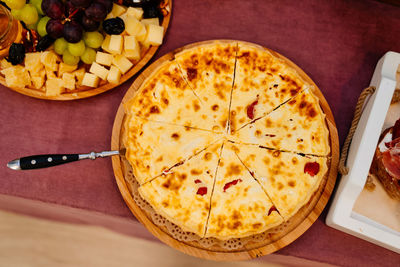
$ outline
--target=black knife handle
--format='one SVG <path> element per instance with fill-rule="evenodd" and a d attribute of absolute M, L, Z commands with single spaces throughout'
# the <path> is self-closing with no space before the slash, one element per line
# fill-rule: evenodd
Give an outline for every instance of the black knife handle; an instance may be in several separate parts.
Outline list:
<path fill-rule="evenodd" d="M 79 154 L 49 154 L 45 155 L 37 155 L 24 157 L 19 159 L 20 167 L 21 170 L 37 169 L 42 168 L 50 167 L 67 163 L 80 160 L 79 159 Z"/>

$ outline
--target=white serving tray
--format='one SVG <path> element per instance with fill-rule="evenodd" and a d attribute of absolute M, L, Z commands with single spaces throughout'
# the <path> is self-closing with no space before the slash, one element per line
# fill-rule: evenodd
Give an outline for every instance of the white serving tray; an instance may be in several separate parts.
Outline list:
<path fill-rule="evenodd" d="M 400 232 L 394 230 L 382 224 L 360 214 L 354 211 L 353 208 L 364 187 L 369 171 L 375 151 L 396 85 L 396 74 L 400 61 L 400 53 L 388 52 L 379 60 L 374 73 L 370 85 L 376 87 L 376 91 L 369 99 L 363 108 L 363 112 L 353 138 L 348 154 L 347 165 L 349 168 L 349 173 L 342 176 L 329 211 L 326 222 L 329 226 L 353 235 L 394 251 L 400 254 Z M 396 207 L 400 209 L 400 205 Z"/>

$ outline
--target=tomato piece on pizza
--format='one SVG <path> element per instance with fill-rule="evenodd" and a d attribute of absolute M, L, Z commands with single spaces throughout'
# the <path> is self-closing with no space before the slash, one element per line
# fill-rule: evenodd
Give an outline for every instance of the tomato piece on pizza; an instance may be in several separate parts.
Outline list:
<path fill-rule="evenodd" d="M 200 100 L 202 107 L 204 107 L 207 113 L 211 115 L 215 122 L 214 129 L 226 130 L 228 119 L 230 99 L 233 83 L 237 45 L 231 43 L 216 42 L 187 49 L 175 55 L 175 59 L 178 63 L 182 72 L 183 76 Z"/>
<path fill-rule="evenodd" d="M 234 87 L 232 93 L 232 100 L 230 114 L 230 125 L 231 133 L 253 120 L 264 116 L 283 103 L 287 101 L 309 86 L 308 84 L 303 81 L 297 72 L 281 60 L 271 54 L 267 49 L 254 45 L 239 42 L 236 64 Z"/>
<path fill-rule="evenodd" d="M 211 209 L 206 232 L 206 237 L 217 237 L 221 239 L 239 238 L 263 232 L 282 223 L 283 219 L 279 214 L 273 204 L 260 185 L 250 174 L 246 168 L 241 162 L 235 153 L 233 145 L 229 142 L 225 142 L 221 155 L 220 162 L 217 171 L 216 179 L 213 194 L 211 200 Z"/>
<path fill-rule="evenodd" d="M 255 179 L 259 182 L 274 204 L 279 212 L 286 220 L 293 216 L 297 211 L 307 203 L 318 189 L 320 184 L 328 169 L 326 157 L 304 156 L 289 152 L 282 152 L 275 150 L 270 150 L 253 145 L 240 145 L 236 144 L 236 153 L 245 166 L 249 169 Z"/>
<path fill-rule="evenodd" d="M 181 165 L 176 167 L 167 174 L 159 177 L 143 185 L 139 189 L 140 195 L 150 203 L 157 213 L 162 215 L 170 221 L 182 227 L 184 231 L 193 232 L 201 237 L 205 236 L 206 224 L 209 215 L 211 194 L 213 188 L 215 175 L 221 150 L 222 141 L 212 145 L 203 151 Z"/>
<path fill-rule="evenodd" d="M 326 123 L 324 114 L 319 104 L 317 97 L 312 93 L 311 88 L 299 94 L 294 98 L 281 106 L 269 114 L 253 122 L 238 130 L 232 137 L 233 141 L 250 144 L 254 144 L 278 150 L 285 151 L 322 156 L 328 155 L 330 151 L 329 138 L 329 132 Z"/>
<path fill-rule="evenodd" d="M 133 169 L 133 173 L 138 182 L 142 184 L 167 171 L 174 166 L 181 163 L 200 152 L 218 140 L 221 136 L 208 131 L 189 128 L 190 127 L 179 126 L 163 123 L 149 121 L 133 116 L 128 116 L 124 125 L 125 129 L 123 140 L 126 148 L 126 157 Z"/>
<path fill-rule="evenodd" d="M 176 61 L 168 61 L 160 65 L 157 70 L 153 72 L 152 76 L 147 79 L 139 89 L 137 95 L 124 105 L 126 113 L 145 119 L 158 122 L 162 122 L 201 129 L 212 130 L 214 124 L 214 120 L 209 111 L 202 107 L 198 98 L 193 92 L 182 76 Z"/>

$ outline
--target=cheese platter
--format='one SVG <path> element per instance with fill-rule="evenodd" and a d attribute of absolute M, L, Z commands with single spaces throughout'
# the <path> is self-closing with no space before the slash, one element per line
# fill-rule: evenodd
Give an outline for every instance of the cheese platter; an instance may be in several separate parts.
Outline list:
<path fill-rule="evenodd" d="M 20 16 L 20 10 L 31 4 L 27 4 L 20 9 L 13 9 L 11 3 L 11 19 L 17 20 L 22 37 L 10 46 L 8 53 L 1 58 L 0 73 L 0 83 L 14 91 L 36 98 L 51 100 L 72 100 L 93 96 L 112 89 L 126 81 L 142 69 L 155 53 L 162 42 L 169 24 L 172 8 L 172 1 L 140 1 L 135 3 L 128 1 L 115 2 L 107 0 L 102 3 L 108 6 L 102 17 L 98 18 L 94 15 L 89 20 L 91 6 L 99 6 L 97 2 L 85 1 L 76 5 L 69 1 L 64 4 L 57 0 L 38 1 L 36 16 L 36 25 L 27 25 L 26 17 Z M 50 9 L 46 14 L 46 8 L 53 6 L 59 6 L 65 11 L 55 16 Z M 78 30 L 69 30 L 71 22 Z"/>

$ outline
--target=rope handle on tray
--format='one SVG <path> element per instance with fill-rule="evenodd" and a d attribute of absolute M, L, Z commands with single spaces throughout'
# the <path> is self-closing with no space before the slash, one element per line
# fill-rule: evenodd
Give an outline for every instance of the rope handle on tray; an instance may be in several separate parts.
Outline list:
<path fill-rule="evenodd" d="M 349 169 L 346 165 L 346 163 L 348 152 L 349 147 L 356 129 L 362 114 L 362 109 L 365 102 L 366 98 L 374 93 L 376 89 L 373 85 L 369 87 L 365 88 L 360 95 L 357 102 L 355 110 L 354 115 L 349 132 L 346 138 L 341 152 L 339 164 L 338 169 L 341 174 L 344 175 L 348 174 L 349 170 Z"/>

